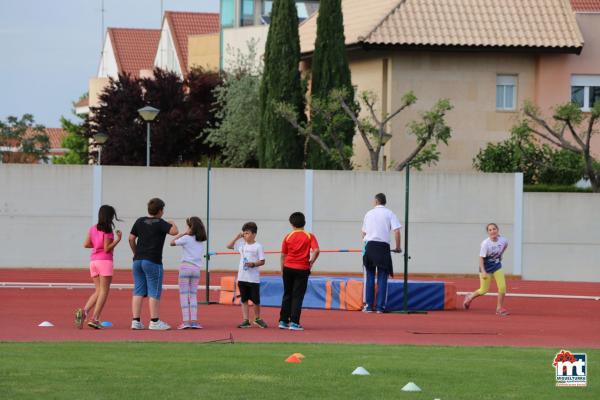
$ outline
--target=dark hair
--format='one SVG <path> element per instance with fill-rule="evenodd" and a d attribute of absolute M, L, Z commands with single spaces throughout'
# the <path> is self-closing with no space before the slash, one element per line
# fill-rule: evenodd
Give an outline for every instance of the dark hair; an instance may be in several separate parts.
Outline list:
<path fill-rule="evenodd" d="M 499 228 L 497 224 L 492 222 L 493 223 L 488 223 L 486 226 L 486 233 L 489 227 L 490 226 L 494 226 L 499 232 Z"/>
<path fill-rule="evenodd" d="M 202 242 L 207 240 L 207 235 L 205 227 L 202 221 L 199 217 L 194 216 L 187 218 L 186 223 L 191 228 L 190 232 L 191 236 L 195 236 L 196 241 Z"/>
<path fill-rule="evenodd" d="M 242 231 L 249 231 L 256 235 L 257 232 L 257 224 L 254 222 L 246 222 L 242 227 Z"/>
<path fill-rule="evenodd" d="M 300 212 L 295 212 L 290 215 L 289 220 L 290 223 L 293 227 L 298 228 L 302 228 L 304 227 L 306 222 L 304 214 Z"/>
<path fill-rule="evenodd" d="M 149 215 L 153 216 L 157 215 L 160 211 L 164 209 L 165 205 L 164 201 L 163 201 L 159 198 L 151 198 L 147 206 Z"/>
<path fill-rule="evenodd" d="M 385 194 L 381 193 L 379 193 L 375 195 L 375 199 L 378 203 L 378 204 L 382 205 L 386 205 L 386 198 Z"/>
<path fill-rule="evenodd" d="M 112 233 L 115 226 L 114 224 L 114 220 L 121 221 L 117 216 L 116 210 L 112 206 L 108 205 L 102 205 L 98 212 L 98 218 L 97 229 L 105 233 Z"/>

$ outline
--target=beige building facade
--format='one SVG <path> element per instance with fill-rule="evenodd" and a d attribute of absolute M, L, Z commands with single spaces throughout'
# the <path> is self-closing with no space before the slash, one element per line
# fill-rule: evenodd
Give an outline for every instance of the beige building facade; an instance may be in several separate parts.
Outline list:
<path fill-rule="evenodd" d="M 416 51 L 410 52 L 382 51 L 377 53 L 350 55 L 349 59 L 353 83 L 360 90 L 372 90 L 379 99 L 379 113 L 391 113 L 402 105 L 402 95 L 412 90 L 418 98 L 416 103 L 393 119 L 390 127 L 393 137 L 384 147 L 385 167 L 390 170 L 416 147 L 415 137 L 409 133 L 408 123 L 419 118 L 419 114 L 428 111 L 440 98 L 448 98 L 453 106 L 446 119 L 453 131 L 449 146 L 440 145 L 441 154 L 439 163 L 431 170 L 462 171 L 472 169 L 472 160 L 479 150 L 488 143 L 505 139 L 518 116 L 516 106 L 513 110 L 498 109 L 496 103 L 497 79 L 504 76 L 513 77 L 515 82 L 516 104 L 521 104 L 526 99 L 533 99 L 535 92 L 535 81 L 536 59 L 534 55 L 523 53 L 501 54 L 493 53 Z M 357 135 L 355 139 L 355 156 L 353 162 L 360 169 L 369 169 L 369 155 L 361 137 Z"/>
<path fill-rule="evenodd" d="M 409 133 L 408 124 L 443 98 L 448 98 L 454 108 L 446 114 L 447 124 L 453 129 L 449 145 L 439 144 L 440 161 L 427 170 L 471 171 L 474 157 L 488 142 L 497 142 L 508 138 L 512 127 L 518 121 L 519 111 L 525 100 L 535 101 L 546 95 L 539 91 L 541 70 L 547 69 L 552 59 L 579 61 L 584 42 L 582 32 L 590 33 L 584 28 L 580 29 L 570 4 L 565 0 L 534 0 L 527 8 L 520 0 L 508 0 L 493 6 L 485 0 L 424 1 L 408 0 L 401 2 L 384 0 L 369 5 L 359 0 L 343 0 L 342 5 L 347 49 L 352 81 L 358 91 L 372 90 L 379 98 L 378 111 L 382 115 L 395 111 L 401 104 L 403 94 L 412 90 L 418 99 L 416 103 L 395 117 L 387 128 L 392 137 L 385 146 L 380 164 L 391 170 L 417 146 L 415 137 Z M 316 14 L 300 26 L 300 41 L 304 61 L 310 65 L 316 34 Z M 357 169 L 370 169 L 369 155 L 361 137 L 356 134 L 353 163 Z M 556 90 L 552 80 L 553 73 L 548 70 L 546 90 Z M 569 101 L 570 82 L 562 90 L 562 102 Z M 565 80 L 570 81 L 571 76 L 567 72 Z M 579 63 L 581 71 L 587 69 Z"/>
<path fill-rule="evenodd" d="M 214 34 L 194 35 L 188 36 L 188 70 L 198 67 L 208 70 L 219 70 L 220 48 L 220 33 L 212 33 Z"/>

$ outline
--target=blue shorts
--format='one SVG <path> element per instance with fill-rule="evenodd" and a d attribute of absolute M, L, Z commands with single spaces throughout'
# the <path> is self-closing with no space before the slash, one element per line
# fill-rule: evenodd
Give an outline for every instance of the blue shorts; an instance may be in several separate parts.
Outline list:
<path fill-rule="evenodd" d="M 136 296 L 151 297 L 156 299 L 160 299 L 162 290 L 163 274 L 163 268 L 162 264 L 157 264 L 147 260 L 134 260 L 133 265 L 134 289 L 133 295 Z"/>

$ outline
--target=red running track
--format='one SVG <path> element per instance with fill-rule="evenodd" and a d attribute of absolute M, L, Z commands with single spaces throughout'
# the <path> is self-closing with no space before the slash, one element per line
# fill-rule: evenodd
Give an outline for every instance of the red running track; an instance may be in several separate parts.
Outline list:
<path fill-rule="evenodd" d="M 24 289 L 0 288 L 0 341 L 179 341 L 200 342 L 228 338 L 231 333 L 236 341 L 251 342 L 319 342 L 342 343 L 417 344 L 475 346 L 538 346 L 560 348 L 600 348 L 600 301 L 586 300 L 509 297 L 506 304 L 513 314 L 501 318 L 494 314 L 496 297 L 488 296 L 476 300 L 469 311 L 460 310 L 431 312 L 425 315 L 367 314 L 356 312 L 317 310 L 303 310 L 302 323 L 307 329 L 303 332 L 282 331 L 276 328 L 278 309 L 264 307 L 263 318 L 272 326 L 267 329 L 236 329 L 241 319 L 240 307 L 215 305 L 199 305 L 199 318 L 205 329 L 194 331 L 133 331 L 129 330 L 131 290 L 112 290 L 102 319 L 113 322 L 114 327 L 98 331 L 87 328 L 80 330 L 73 328 L 72 312 L 85 301 L 92 289 Z M 525 293 L 600 296 L 600 283 L 582 283 L 508 280 L 508 293 Z M 86 270 L 48 270 L 20 269 L 16 270 L 0 270 L 0 282 L 90 282 Z M 177 290 L 165 290 L 161 306 L 161 318 L 175 326 L 181 321 Z M 459 291 L 472 291 L 479 285 L 476 279 L 444 279 L 455 282 Z M 129 272 L 117 271 L 115 283 L 131 283 Z M 176 273 L 168 271 L 164 283 L 176 283 Z M 36 326 L 45 319 L 55 324 L 54 328 L 44 328 Z M 210 283 L 218 284 L 220 274 L 212 274 Z M 144 303 L 142 319 L 147 324 L 147 307 Z M 204 293 L 200 293 L 199 299 L 204 299 Z"/>

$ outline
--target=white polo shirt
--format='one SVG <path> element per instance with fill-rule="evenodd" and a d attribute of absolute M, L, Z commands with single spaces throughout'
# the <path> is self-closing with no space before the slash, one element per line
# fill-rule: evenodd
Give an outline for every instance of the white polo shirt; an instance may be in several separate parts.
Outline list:
<path fill-rule="evenodd" d="M 377 205 L 365 214 L 362 230 L 365 234 L 364 241 L 373 241 L 384 242 L 390 244 L 391 240 L 390 235 L 391 230 L 401 229 L 402 226 L 397 217 L 393 212 L 382 205 Z"/>

